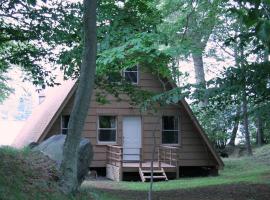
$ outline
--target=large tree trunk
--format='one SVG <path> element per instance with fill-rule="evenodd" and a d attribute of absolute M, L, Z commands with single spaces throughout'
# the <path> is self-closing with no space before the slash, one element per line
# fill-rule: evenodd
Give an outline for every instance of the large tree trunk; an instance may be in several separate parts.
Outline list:
<path fill-rule="evenodd" d="M 246 148 L 248 152 L 249 157 L 250 156 L 252 155 L 252 151 L 250 139 L 249 124 L 248 118 L 248 114 L 247 99 L 246 93 L 244 90 L 243 99 L 243 103 L 242 107 L 243 117 L 244 130 L 245 134 Z"/>
<path fill-rule="evenodd" d="M 236 114 L 235 116 L 233 129 L 231 135 L 230 140 L 228 144 L 230 146 L 235 146 L 235 141 L 239 125 L 240 111 L 241 113 L 240 105 L 239 107 L 238 105 Z"/>
<path fill-rule="evenodd" d="M 257 117 L 256 128 L 257 129 L 256 132 L 256 143 L 258 146 L 262 146 L 264 140 L 263 137 L 264 139 L 263 134 L 263 124 L 261 116 L 258 115 Z"/>
<path fill-rule="evenodd" d="M 85 120 L 87 115 L 91 97 L 94 86 L 94 82 L 96 63 L 96 47 L 97 43 L 96 28 L 96 0 L 84 0 L 84 46 L 82 58 L 82 62 L 80 70 L 80 75 L 73 108 L 70 118 L 68 129 L 68 133 L 65 141 L 63 153 L 63 160 L 61 166 L 62 175 L 61 180 L 61 184 L 63 192 L 68 193 L 76 192 L 78 188 L 77 173 L 78 149 Z"/>

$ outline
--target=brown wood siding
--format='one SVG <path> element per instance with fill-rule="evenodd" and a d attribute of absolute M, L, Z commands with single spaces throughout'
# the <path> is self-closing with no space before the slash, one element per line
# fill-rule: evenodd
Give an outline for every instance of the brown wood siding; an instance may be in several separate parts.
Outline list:
<path fill-rule="evenodd" d="M 60 134 L 61 132 L 61 118 L 58 118 L 52 126 L 50 130 L 46 136 L 45 139 L 46 139 L 52 136 L 53 135 Z"/>
<path fill-rule="evenodd" d="M 180 152 L 178 156 L 180 166 L 216 166 L 217 163 L 210 152 L 207 148 L 198 131 L 181 104 L 177 105 L 169 105 L 160 109 L 158 113 L 153 114 L 149 113 L 145 113 L 141 114 L 138 108 L 131 106 L 128 102 L 127 97 L 123 96 L 126 100 L 119 102 L 112 95 L 108 95 L 106 99 L 110 100 L 110 104 L 101 105 L 95 101 L 96 97 L 93 95 L 82 135 L 87 138 L 89 138 L 93 146 L 94 156 L 91 167 L 106 167 L 106 145 L 97 144 L 97 125 L 96 123 L 99 115 L 113 115 L 117 116 L 117 140 L 116 144 L 122 145 L 122 121 L 124 116 L 142 116 L 142 137 L 143 157 L 146 161 L 151 159 L 151 153 L 153 145 L 153 140 L 152 136 L 154 129 L 155 131 L 157 145 L 161 145 L 161 115 L 174 115 L 179 116 L 180 120 L 179 143 Z M 138 86 L 144 89 L 158 92 L 162 92 L 163 90 L 161 83 L 154 76 L 149 73 L 140 73 L 139 77 L 140 79 Z M 60 116 L 53 125 L 48 135 L 56 134 L 60 132 Z M 62 112 L 65 115 L 70 113 L 72 108 L 74 98 L 72 97 Z M 154 157 L 157 159 L 157 152 Z"/>

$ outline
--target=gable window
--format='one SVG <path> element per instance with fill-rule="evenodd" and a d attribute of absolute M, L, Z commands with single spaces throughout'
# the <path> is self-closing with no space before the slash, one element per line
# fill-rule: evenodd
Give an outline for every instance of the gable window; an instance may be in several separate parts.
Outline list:
<path fill-rule="evenodd" d="M 98 141 L 101 142 L 116 142 L 116 117 L 114 116 L 99 116 L 98 125 Z"/>
<path fill-rule="evenodd" d="M 62 134 L 66 135 L 68 132 L 68 124 L 70 116 L 71 115 L 62 115 L 61 120 L 61 134 Z"/>
<path fill-rule="evenodd" d="M 179 120 L 177 116 L 163 116 L 162 119 L 162 144 L 178 144 L 179 126 Z"/>
<path fill-rule="evenodd" d="M 133 84 L 138 84 L 138 67 L 136 64 L 136 66 L 128 68 L 123 71 L 123 73 L 125 80 Z"/>

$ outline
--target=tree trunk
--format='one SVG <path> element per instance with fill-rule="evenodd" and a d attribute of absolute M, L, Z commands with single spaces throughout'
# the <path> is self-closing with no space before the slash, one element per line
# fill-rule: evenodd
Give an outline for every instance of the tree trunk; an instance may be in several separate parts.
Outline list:
<path fill-rule="evenodd" d="M 204 69 L 203 58 L 202 51 L 198 51 L 200 52 L 196 52 L 192 53 L 192 57 L 194 65 L 195 74 L 196 84 L 199 85 L 200 85 L 204 88 L 202 89 L 206 89 L 206 85 Z M 203 106 L 206 106 L 208 103 L 208 98 L 206 97 L 199 103 Z"/>
<path fill-rule="evenodd" d="M 204 71 L 203 58 L 201 50 L 200 52 L 192 53 L 192 57 L 194 65 L 195 74 L 196 84 L 202 84 L 202 85 L 205 89 L 205 75 Z"/>
<path fill-rule="evenodd" d="M 242 107 L 243 113 L 243 119 L 245 135 L 246 144 L 246 148 L 248 152 L 249 157 L 250 156 L 252 155 L 252 151 L 250 139 L 249 126 L 248 115 L 247 98 L 246 93 L 244 90 L 243 99 L 243 103 Z"/>
<path fill-rule="evenodd" d="M 63 155 L 63 160 L 61 166 L 62 177 L 61 178 L 61 185 L 63 192 L 67 193 L 71 193 L 76 192 L 78 188 L 77 173 L 78 149 L 85 120 L 87 115 L 92 93 L 94 87 L 94 83 L 96 63 L 97 38 L 96 33 L 96 0 L 84 0 L 84 15 L 83 19 L 84 23 L 84 47 L 82 57 L 82 62 L 80 70 L 80 76 L 78 82 L 78 87 L 76 93 L 73 109 L 72 110 L 68 127 L 68 133 L 64 144 Z"/>
<path fill-rule="evenodd" d="M 148 200 L 152 200 L 153 183 L 153 179 L 154 163 L 154 158 L 156 150 L 156 142 L 155 131 L 153 131 L 152 134 L 153 140 L 154 142 L 151 154 L 151 167 L 150 165 L 151 174 L 150 185 L 148 193 Z"/>
<path fill-rule="evenodd" d="M 264 140 L 263 137 L 264 139 L 263 134 L 263 124 L 261 116 L 258 115 L 257 117 L 256 128 L 257 129 L 256 132 L 256 142 L 257 146 L 262 146 Z"/>
<path fill-rule="evenodd" d="M 230 146 L 235 146 L 235 141 L 239 125 L 240 112 L 241 110 L 239 105 L 237 108 L 237 111 L 235 117 L 233 129 L 231 135 L 230 140 L 228 144 Z"/>
<path fill-rule="evenodd" d="M 148 193 L 148 200 L 152 200 L 153 183 L 153 179 L 154 163 L 154 159 L 156 151 L 156 131 L 157 131 L 160 119 L 160 117 L 158 117 L 156 122 L 154 131 L 152 131 L 153 143 L 154 141 L 151 154 L 151 164 L 150 168 L 151 172 L 151 176 L 150 185 Z"/>

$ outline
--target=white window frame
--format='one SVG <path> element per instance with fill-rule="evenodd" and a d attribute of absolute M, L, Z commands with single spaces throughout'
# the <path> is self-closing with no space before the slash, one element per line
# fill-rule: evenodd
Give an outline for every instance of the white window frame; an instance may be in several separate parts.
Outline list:
<path fill-rule="evenodd" d="M 140 66 L 136 65 L 137 69 L 136 71 L 125 71 L 129 68 L 123 70 L 123 77 L 126 78 L 126 77 L 125 73 L 128 72 L 134 72 L 132 73 L 136 72 L 137 74 L 137 82 L 130 82 L 131 84 L 138 85 L 139 83 L 139 67 Z"/>
<path fill-rule="evenodd" d="M 97 118 L 97 143 L 100 144 L 116 144 L 117 142 L 117 117 L 116 115 L 109 115 L 103 114 L 105 115 L 101 114 L 103 115 L 98 115 Z M 99 138 L 99 130 L 115 130 L 115 141 L 100 141 Z M 103 116 L 114 117 L 115 119 L 115 128 L 102 128 L 98 127 L 100 126 L 100 117 L 102 117 Z"/>
<path fill-rule="evenodd" d="M 179 135 L 180 131 L 180 119 L 179 119 L 180 117 L 176 115 L 163 115 L 161 121 L 162 126 L 161 129 L 161 143 L 162 145 L 166 145 L 170 146 L 170 145 L 174 146 L 175 145 L 179 145 L 180 143 L 180 135 L 179 137 L 180 133 Z M 163 122 L 164 124 L 163 119 L 163 117 L 173 117 L 177 118 L 178 129 L 174 130 L 166 130 L 168 129 L 164 130 L 163 127 Z M 177 131 L 178 143 L 163 143 L 163 131 Z"/>
<path fill-rule="evenodd" d="M 63 134 L 63 130 L 67 130 L 67 134 L 68 132 L 68 127 L 66 128 L 63 127 L 63 118 L 67 116 L 69 116 L 69 120 L 70 119 L 70 115 L 61 115 L 61 128 L 60 126 L 61 130 L 61 134 L 63 135 L 67 135 L 65 134 Z"/>

